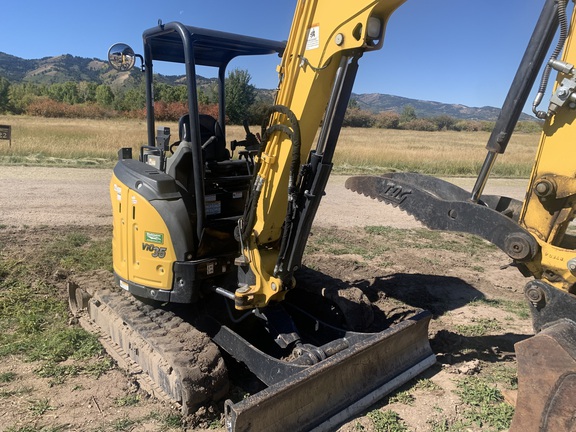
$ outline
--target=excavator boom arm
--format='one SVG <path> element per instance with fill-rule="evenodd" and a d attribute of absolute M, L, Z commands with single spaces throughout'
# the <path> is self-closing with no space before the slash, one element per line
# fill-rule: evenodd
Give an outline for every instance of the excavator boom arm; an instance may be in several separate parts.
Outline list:
<path fill-rule="evenodd" d="M 244 239 L 243 260 L 250 275 L 236 292 L 236 308 L 243 309 L 266 306 L 270 300 L 281 300 L 292 285 L 292 271 L 297 267 L 309 229 L 329 174 L 331 159 L 343 118 L 342 107 L 346 108 L 352 88 L 358 59 L 364 52 L 378 49 L 382 46 L 386 22 L 392 13 L 404 0 L 384 1 L 365 0 L 358 2 L 301 1 L 297 5 L 289 38 L 278 70 L 280 82 L 275 106 L 268 125 L 265 147 L 258 157 L 259 169 L 251 191 L 252 204 L 241 221 L 240 230 Z M 321 122 L 322 126 L 317 148 L 311 149 Z M 309 161 L 305 168 L 301 168 L 301 161 Z M 309 158 L 312 153 L 316 162 L 312 164 Z M 315 195 L 309 192 L 314 184 Z M 305 217 L 300 212 L 307 207 Z"/>

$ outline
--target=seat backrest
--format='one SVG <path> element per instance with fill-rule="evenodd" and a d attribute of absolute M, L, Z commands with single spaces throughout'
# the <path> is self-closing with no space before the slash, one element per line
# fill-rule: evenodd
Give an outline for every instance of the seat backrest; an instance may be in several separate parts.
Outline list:
<path fill-rule="evenodd" d="M 192 169 L 192 153 L 191 144 L 185 141 L 181 141 L 173 155 L 166 160 L 166 173 L 175 179 L 179 187 L 183 188 L 187 191 L 191 191 L 191 182 L 193 182 Z"/>
<path fill-rule="evenodd" d="M 204 114 L 199 114 L 201 144 L 203 148 L 204 161 L 224 161 L 230 159 L 230 154 L 226 146 L 225 138 L 218 121 L 211 116 Z M 179 137 L 181 141 L 191 142 L 191 134 L 190 119 L 188 113 L 180 118 L 179 123 Z M 212 136 L 216 139 L 205 145 Z"/>

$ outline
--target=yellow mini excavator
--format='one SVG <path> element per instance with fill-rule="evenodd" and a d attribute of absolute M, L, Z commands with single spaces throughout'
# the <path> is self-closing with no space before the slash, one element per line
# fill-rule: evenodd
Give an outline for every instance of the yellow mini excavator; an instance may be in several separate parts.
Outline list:
<path fill-rule="evenodd" d="M 69 283 L 70 305 L 84 326 L 99 333 L 110 354 L 136 371 L 151 392 L 181 406 L 184 413 L 191 413 L 203 405 L 229 397 L 229 380 L 234 374 L 249 376 L 257 385 L 248 398 L 224 401 L 227 431 L 290 431 L 331 430 L 436 362 L 426 337 L 431 313 L 415 309 L 405 320 L 375 330 L 370 325 L 370 302 L 360 295 L 356 303 L 338 296 L 330 286 L 317 289 L 317 282 L 299 272 L 304 248 L 332 167 L 332 159 L 361 56 L 382 47 L 386 22 L 404 0 L 299 0 L 287 43 L 186 26 L 177 22 L 161 23 L 143 33 L 143 57 L 124 44 L 113 45 L 109 53 L 110 65 L 123 72 L 131 69 L 139 58 L 146 80 L 148 142 L 134 159 L 130 148 L 121 148 L 110 186 L 113 217 L 113 276 L 79 277 Z M 535 277 L 524 289 L 533 313 L 537 335 L 517 345 L 520 387 L 512 431 L 570 431 L 576 427 L 571 393 L 576 389 L 576 287 L 576 241 L 568 231 L 576 206 L 576 167 L 572 145 L 576 102 L 575 50 L 571 45 L 566 15 L 566 0 L 547 0 L 487 147 L 488 155 L 471 194 L 444 181 L 417 174 L 393 173 L 375 177 L 351 177 L 347 188 L 402 208 L 433 229 L 467 232 L 486 238 L 506 252 L 524 275 Z M 229 62 L 237 57 L 255 55 L 280 55 L 278 92 L 258 137 L 246 128 L 246 140 L 226 144 L 225 74 Z M 503 153 L 559 26 L 561 39 L 546 68 L 534 111 L 546 123 L 525 202 L 482 194 L 497 153 Z M 177 139 L 172 143 L 169 128 L 155 128 L 153 64 L 169 61 L 185 65 L 188 111 L 179 121 Z M 199 112 L 196 66 L 216 67 L 218 79 L 218 119 Z M 538 111 L 551 69 L 559 71 L 558 82 L 547 111 Z"/>
<path fill-rule="evenodd" d="M 318 0 L 298 2 L 287 43 L 186 26 L 178 22 L 164 23 L 143 32 L 144 51 L 141 57 L 125 44 L 114 45 L 109 52 L 110 64 L 120 71 L 130 70 L 139 58 L 146 78 L 148 142 L 134 159 L 129 148 L 121 149 L 110 187 L 113 216 L 113 279 L 79 277 L 69 285 L 70 303 L 84 325 L 105 334 L 105 346 L 120 361 L 133 365 L 148 381 L 149 391 L 180 405 L 184 413 L 194 412 L 201 406 L 228 396 L 229 379 L 240 368 L 253 377 L 260 391 L 237 402 L 225 401 L 226 428 L 238 431 L 282 431 L 327 430 L 360 411 L 436 362 L 426 335 L 431 314 L 420 310 L 399 324 L 367 333 L 371 306 L 367 300 L 358 304 L 356 313 L 344 314 L 355 306 L 324 289 L 311 288 L 316 282 L 297 282 L 297 272 L 313 220 L 330 173 L 332 158 L 361 55 L 382 47 L 386 21 L 403 0 L 344 2 Z M 246 140 L 226 145 L 226 66 L 238 56 L 281 55 L 277 96 L 259 138 L 247 130 Z M 178 121 L 178 139 L 170 143 L 170 131 L 155 123 L 153 64 L 163 61 L 185 65 L 189 112 Z M 217 118 L 198 112 L 197 66 L 217 68 L 219 111 Z M 312 148 L 320 125 L 320 133 L 316 146 Z"/>

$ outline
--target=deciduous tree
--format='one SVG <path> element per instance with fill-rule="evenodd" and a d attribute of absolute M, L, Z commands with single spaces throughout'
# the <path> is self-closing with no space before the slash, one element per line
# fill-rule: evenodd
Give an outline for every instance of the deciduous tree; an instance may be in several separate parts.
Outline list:
<path fill-rule="evenodd" d="M 248 115 L 248 110 L 255 100 L 256 94 L 255 87 L 249 83 L 251 79 L 250 74 L 245 70 L 235 69 L 228 74 L 225 85 L 226 109 L 227 116 L 232 124 L 241 124 Z"/>

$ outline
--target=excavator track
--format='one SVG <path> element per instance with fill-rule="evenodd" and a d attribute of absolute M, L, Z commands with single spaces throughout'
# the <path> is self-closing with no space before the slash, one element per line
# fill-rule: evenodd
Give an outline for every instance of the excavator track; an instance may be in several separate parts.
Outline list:
<path fill-rule="evenodd" d="M 199 407 L 224 397 L 228 390 L 227 370 L 217 346 L 204 334 L 174 314 L 143 303 L 126 293 L 114 287 L 113 276 L 104 270 L 76 276 L 68 282 L 69 300 L 71 310 L 85 330 L 99 335 L 103 346 L 120 365 L 134 375 L 142 387 L 152 395 L 180 407 L 184 415 L 195 412 Z"/>

